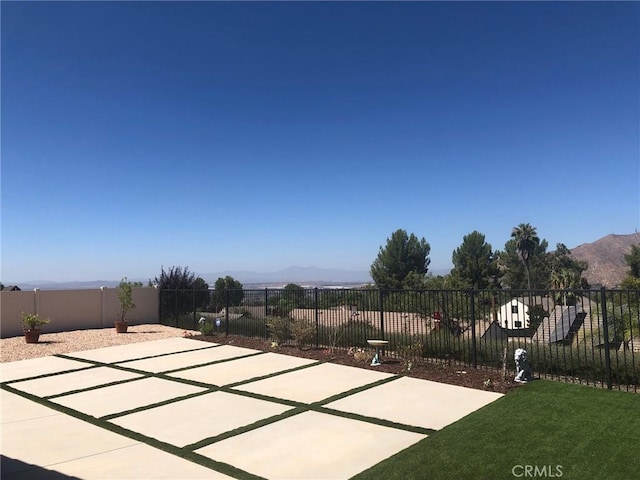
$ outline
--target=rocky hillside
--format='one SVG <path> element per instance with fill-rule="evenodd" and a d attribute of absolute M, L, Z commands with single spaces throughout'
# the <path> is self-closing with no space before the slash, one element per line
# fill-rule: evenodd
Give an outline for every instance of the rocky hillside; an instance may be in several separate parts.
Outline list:
<path fill-rule="evenodd" d="M 629 253 L 633 244 L 640 244 L 640 233 L 633 234 L 623 235 L 610 234 L 594 242 L 581 245 L 570 249 L 573 257 L 579 260 L 588 262 L 589 266 L 585 274 L 587 279 L 591 285 L 602 285 L 606 287 L 613 287 L 618 285 L 622 281 L 626 274 L 628 267 L 623 256 Z"/>

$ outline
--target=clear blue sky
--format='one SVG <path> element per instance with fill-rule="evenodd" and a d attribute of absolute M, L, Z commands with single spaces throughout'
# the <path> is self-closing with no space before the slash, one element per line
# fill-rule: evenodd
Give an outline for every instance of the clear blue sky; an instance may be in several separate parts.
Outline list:
<path fill-rule="evenodd" d="M 395 3 L 77 2 L 2 2 L 2 282 L 154 278 L 162 266 L 181 265 L 200 273 L 233 270 L 271 271 L 293 265 L 368 271 L 380 247 L 395 229 L 403 228 L 430 242 L 432 271 L 451 267 L 451 253 L 473 229 L 482 232 L 495 249 L 502 249 L 515 224 L 530 222 L 553 249 L 559 241 L 571 248 L 611 233 L 632 234 L 640 225 L 640 3 L 506 3 Z"/>

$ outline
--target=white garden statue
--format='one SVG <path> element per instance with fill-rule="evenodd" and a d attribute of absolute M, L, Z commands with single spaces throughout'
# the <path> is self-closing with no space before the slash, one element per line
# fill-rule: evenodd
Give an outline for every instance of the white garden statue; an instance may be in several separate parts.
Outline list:
<path fill-rule="evenodd" d="M 514 381 L 520 383 L 527 383 L 532 377 L 532 370 L 528 360 L 527 353 L 525 349 L 519 348 L 515 350 L 514 360 L 515 358 L 516 372 L 516 376 Z"/>

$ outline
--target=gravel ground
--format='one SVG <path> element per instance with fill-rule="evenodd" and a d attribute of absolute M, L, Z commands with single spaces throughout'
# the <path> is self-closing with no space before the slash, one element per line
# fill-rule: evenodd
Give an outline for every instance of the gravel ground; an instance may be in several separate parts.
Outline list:
<path fill-rule="evenodd" d="M 0 362 L 9 362 L 45 356 L 93 349 L 174 337 L 183 337 L 185 330 L 157 324 L 145 324 L 141 325 L 129 326 L 127 333 L 123 334 L 117 334 L 114 327 L 109 328 L 82 330 L 54 333 L 41 333 L 38 344 L 26 344 L 23 336 L 0 339 Z"/>

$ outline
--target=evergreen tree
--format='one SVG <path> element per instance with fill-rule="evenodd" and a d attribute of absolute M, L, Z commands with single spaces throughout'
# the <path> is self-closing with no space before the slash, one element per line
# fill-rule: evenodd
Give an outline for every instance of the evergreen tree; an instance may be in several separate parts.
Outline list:
<path fill-rule="evenodd" d="M 230 306 L 239 306 L 244 298 L 243 284 L 229 275 L 223 278 L 219 276 L 214 285 L 214 291 L 212 295 L 212 303 L 215 310 L 219 311 L 227 305 L 227 298 Z"/>
<path fill-rule="evenodd" d="M 632 245 L 629 254 L 624 254 L 625 261 L 629 267 L 629 269 L 626 276 L 621 284 L 622 289 L 635 290 L 640 290 L 640 245 Z"/>
<path fill-rule="evenodd" d="M 497 260 L 490 244 L 485 241 L 485 236 L 478 231 L 475 231 L 463 237 L 463 242 L 460 247 L 453 251 L 452 260 L 454 267 L 450 274 L 457 279 L 463 288 L 486 289 L 493 285 L 498 275 Z"/>
<path fill-rule="evenodd" d="M 388 239 L 385 247 L 381 246 L 377 257 L 371 267 L 370 274 L 377 287 L 383 289 L 424 288 L 424 280 L 428 270 L 430 246 L 424 238 L 418 239 L 414 234 L 408 235 L 404 229 L 398 229 Z"/>

